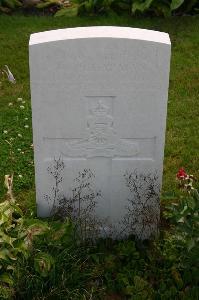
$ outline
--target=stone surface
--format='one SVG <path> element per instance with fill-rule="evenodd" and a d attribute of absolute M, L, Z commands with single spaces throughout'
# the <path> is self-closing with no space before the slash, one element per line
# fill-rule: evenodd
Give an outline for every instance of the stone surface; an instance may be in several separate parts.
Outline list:
<path fill-rule="evenodd" d="M 38 215 L 44 217 L 54 212 L 60 206 L 59 213 L 64 213 L 74 219 L 79 218 L 79 228 L 84 224 L 84 235 L 92 235 L 95 227 L 95 234 L 110 235 L 122 237 L 132 232 L 142 239 L 147 238 L 157 231 L 159 216 L 159 191 L 161 187 L 164 149 L 169 75 L 170 55 L 170 42 L 168 34 L 148 30 L 118 27 L 82 27 L 44 32 L 33 34 L 30 38 L 30 72 L 35 166 Z"/>

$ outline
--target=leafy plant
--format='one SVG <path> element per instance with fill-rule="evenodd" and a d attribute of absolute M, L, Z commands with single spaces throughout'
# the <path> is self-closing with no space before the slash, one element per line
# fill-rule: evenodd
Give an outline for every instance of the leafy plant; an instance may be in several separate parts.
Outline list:
<path fill-rule="evenodd" d="M 187 197 L 182 198 L 178 205 L 171 206 L 172 211 L 168 210 L 166 215 L 177 226 L 173 228 L 173 232 L 164 232 L 163 238 L 149 242 L 130 239 L 120 241 L 106 240 L 96 240 L 95 246 L 81 245 L 74 240 L 75 226 L 66 215 L 62 220 L 51 219 L 47 221 L 26 218 L 23 212 L 17 204 L 12 192 L 13 176 L 8 175 L 4 178 L 7 191 L 6 200 L 0 204 L 0 220 L 1 224 L 0 239 L 1 246 L 0 257 L 1 272 L 0 277 L 0 299 L 10 299 L 14 297 L 21 299 L 28 299 L 45 297 L 50 299 L 86 299 L 92 296 L 95 299 L 110 299 L 117 296 L 118 299 L 182 299 L 197 299 L 198 289 L 197 271 L 198 249 L 198 240 L 197 236 L 198 228 L 197 210 L 198 206 L 198 194 L 193 186 L 193 176 L 187 174 L 182 169 L 177 176 L 180 183 L 180 187 L 186 190 Z M 76 179 L 77 184 L 74 190 L 74 198 L 78 202 L 85 187 L 90 187 L 88 179 L 93 177 L 89 170 L 84 170 Z M 125 174 L 129 187 L 135 194 L 136 174 Z M 147 187 L 153 187 L 145 191 L 154 192 L 154 184 L 153 176 L 142 177 Z M 186 242 L 190 237 L 194 238 L 195 244 L 190 246 Z M 56 165 L 50 169 L 54 175 L 58 175 Z M 63 209 L 68 213 L 68 206 L 63 205 Z M 57 165 L 62 166 L 61 161 L 57 160 Z M 189 222 L 194 215 L 192 221 L 191 229 Z M 85 204 L 89 198 L 85 198 Z M 181 227 L 183 223 L 187 227 Z M 56 178 L 61 179 L 59 174 Z M 180 221 L 183 216 L 184 222 Z M 137 174 L 137 179 L 141 178 Z"/>
<path fill-rule="evenodd" d="M 23 2 L 20 0 L 0 0 L 0 12 L 6 13 L 10 13 L 18 9 L 22 9 L 26 12 L 30 12 L 49 14 L 59 17 L 63 16 L 68 17 L 74 17 L 78 15 L 90 15 L 119 14 L 132 13 L 133 15 L 138 14 L 144 15 L 146 14 L 151 15 L 162 16 L 166 17 L 175 14 L 181 15 L 185 13 L 189 13 L 193 14 L 198 12 L 199 8 L 197 0 L 72 0 L 74 1 L 66 0 L 28 0 Z"/>
<path fill-rule="evenodd" d="M 171 11 L 172 11 L 180 7 L 184 1 L 185 0 L 172 0 L 171 5 L 170 3 L 170 7 Z"/>
<path fill-rule="evenodd" d="M 126 290 L 126 294 L 132 296 L 134 299 L 139 300 L 149 300 L 153 299 L 153 294 L 154 294 L 153 290 L 148 282 L 139 276 L 134 276 L 133 283 L 133 285 L 129 286 L 127 286 Z"/>
<path fill-rule="evenodd" d="M 25 224 L 24 215 L 18 204 L 17 204 L 12 192 L 13 176 L 7 175 L 5 177 L 5 185 L 7 189 L 7 198 L 4 202 L 0 203 L 0 247 L 0 287 L 4 292 L 6 291 L 10 292 L 14 284 L 14 279 L 16 275 L 17 269 L 18 260 L 23 258 L 26 259 L 31 255 L 32 244 L 35 236 L 44 234 L 48 227 L 45 222 L 42 222 L 38 220 L 32 220 L 30 225 Z M 7 297 L 5 292 L 5 296 L 1 295 L 3 298 Z"/>
<path fill-rule="evenodd" d="M 60 1 L 56 0 L 42 0 L 44 1 L 40 1 L 37 5 L 36 3 L 36 8 L 41 9 L 48 8 L 48 7 L 56 5 L 61 6 L 62 3 Z"/>
<path fill-rule="evenodd" d="M 126 13 L 130 13 L 131 7 L 131 0 L 78 0 L 78 14 L 81 15 L 112 15 Z"/>
<path fill-rule="evenodd" d="M 37 272 L 43 277 L 47 277 L 53 266 L 54 262 L 52 256 L 46 253 L 39 252 L 39 253 L 35 255 L 34 260 L 34 265 L 36 272 Z"/>
<path fill-rule="evenodd" d="M 115 0 L 80 0 L 79 5 L 79 6 L 78 10 L 80 15 L 82 14 L 91 15 L 104 14 L 108 13 L 112 10 L 111 7 L 111 6 L 114 1 Z"/>
<path fill-rule="evenodd" d="M 199 262 L 198 258 L 199 244 L 199 213 L 198 215 L 199 207 L 199 194 L 196 188 L 193 187 L 194 178 L 193 175 L 188 175 L 182 167 L 177 174 L 177 178 L 179 185 L 180 189 L 182 190 L 184 195 L 180 197 L 179 201 L 167 206 L 167 210 L 164 215 L 175 225 L 175 234 L 178 244 L 181 249 L 181 254 L 180 256 L 181 260 L 179 264 L 180 267 L 183 271 L 183 277 L 184 281 L 189 283 L 191 278 L 195 281 L 195 276 L 197 272 L 197 266 Z M 189 270 L 193 269 L 191 274 Z M 188 272 L 189 276 L 186 276 Z"/>
<path fill-rule="evenodd" d="M 175 224 L 177 225 L 177 230 L 182 236 L 186 244 L 187 250 L 189 251 L 196 246 L 198 248 L 199 237 L 198 233 L 199 229 L 199 217 L 198 213 L 199 207 L 199 194 L 197 190 L 193 186 L 193 182 L 194 178 L 193 175 L 187 175 L 184 169 L 180 169 L 177 174 L 177 179 L 179 183 L 179 187 L 185 191 L 186 196 L 181 197 L 177 203 L 174 203 L 167 207 L 168 210 L 165 215 Z"/>
<path fill-rule="evenodd" d="M 31 12 L 38 11 L 42 11 L 49 14 L 55 14 L 57 10 L 58 10 L 65 5 L 64 4 L 62 1 L 58 0 L 29 0 L 25 1 L 17 0 L 0 0 L 0 12 L 5 13 L 11 13 L 19 9 L 27 13 L 33 11 Z"/>
<path fill-rule="evenodd" d="M 19 0 L 0 0 L 0 12 L 7 13 L 9 13 L 15 10 L 20 7 L 22 7 L 22 2 Z"/>
<path fill-rule="evenodd" d="M 133 1 L 132 6 L 132 13 L 134 14 L 138 11 L 142 13 L 149 9 L 151 5 L 154 0 L 149 0 L 141 1 L 137 0 L 139 1 Z"/>
<path fill-rule="evenodd" d="M 154 14 L 158 16 L 165 16 L 163 17 L 171 16 L 172 13 L 176 14 L 176 11 L 180 14 L 184 13 L 193 12 L 195 6 L 196 9 L 197 5 L 197 1 L 193 0 L 194 1 L 184 0 L 133 0 L 132 3 L 132 13 L 135 14 L 137 13 L 142 14 Z"/>
<path fill-rule="evenodd" d="M 78 11 L 79 7 L 77 4 L 73 4 L 69 6 L 67 7 L 68 6 L 64 6 L 53 15 L 56 17 L 63 17 L 61 16 L 70 17 L 74 17 L 78 15 Z"/>

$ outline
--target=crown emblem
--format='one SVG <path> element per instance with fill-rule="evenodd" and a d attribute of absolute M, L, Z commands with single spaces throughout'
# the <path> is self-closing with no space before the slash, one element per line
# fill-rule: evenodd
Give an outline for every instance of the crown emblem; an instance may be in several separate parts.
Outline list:
<path fill-rule="evenodd" d="M 101 100 L 99 100 L 96 106 L 94 106 L 96 107 L 92 109 L 92 112 L 96 115 L 101 114 L 105 115 L 108 114 L 109 110 L 109 107 L 104 104 L 103 103 Z"/>

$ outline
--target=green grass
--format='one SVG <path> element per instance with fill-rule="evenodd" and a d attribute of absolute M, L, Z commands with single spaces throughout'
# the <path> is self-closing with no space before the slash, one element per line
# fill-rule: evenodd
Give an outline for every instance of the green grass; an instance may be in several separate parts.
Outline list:
<path fill-rule="evenodd" d="M 4 175 L 14 171 L 14 187 L 17 200 L 25 211 L 24 224 L 28 223 L 32 217 L 36 221 L 34 210 L 35 204 L 34 172 L 32 142 L 28 57 L 28 42 L 30 33 L 53 29 L 78 26 L 107 25 L 130 26 L 164 31 L 170 34 L 172 45 L 172 52 L 166 141 L 164 167 L 163 192 L 171 192 L 175 190 L 175 174 L 181 165 L 197 177 L 199 176 L 198 159 L 199 143 L 198 139 L 199 125 L 199 110 L 198 106 L 199 82 L 197 77 L 199 69 L 198 49 L 199 39 L 199 17 L 187 17 L 163 19 L 154 18 L 140 19 L 122 17 L 114 18 L 66 18 L 9 16 L 0 16 L 0 68 L 7 64 L 15 76 L 17 81 L 15 86 L 3 80 L 0 86 L 0 196 L 4 195 L 5 191 L 3 187 Z M 70 299 L 75 300 L 100 299 L 104 300 L 147 299 L 178 299 L 193 300 L 198 299 L 198 273 L 195 257 L 190 258 L 176 236 L 163 232 L 158 241 L 140 245 L 134 243 L 131 239 L 119 242 L 101 241 L 94 248 L 76 247 L 75 243 L 67 241 L 68 232 L 61 242 L 56 237 L 54 241 L 51 234 L 37 238 L 28 260 L 22 257 L 12 262 L 16 268 L 15 279 L 13 288 L 16 299 Z M 41 252 L 52 255 L 55 262 L 54 267 L 47 277 L 43 277 L 34 269 L 34 257 Z M 50 221 L 48 226 L 52 227 L 58 225 Z M 11 231 L 16 229 L 12 226 Z"/>
<path fill-rule="evenodd" d="M 164 19 L 152 18 L 141 19 L 126 17 L 107 17 L 67 18 L 8 16 L 0 15 L 0 68 L 7 64 L 15 76 L 17 81 L 15 86 L 3 80 L 0 87 L 0 195 L 2 196 L 4 192 L 3 185 L 4 175 L 14 171 L 14 188 L 19 197 L 24 201 L 24 197 L 31 198 L 34 203 L 34 167 L 32 163 L 33 159 L 31 121 L 31 113 L 29 79 L 28 54 L 28 44 L 30 33 L 60 28 L 81 26 L 108 25 L 129 26 L 169 32 L 172 44 L 172 52 L 168 110 L 166 141 L 164 167 L 163 188 L 163 192 L 170 192 L 175 190 L 175 175 L 179 167 L 184 166 L 187 171 L 194 174 L 198 177 L 199 173 L 198 157 L 199 141 L 198 137 L 199 127 L 199 83 L 198 79 L 199 63 L 198 54 L 199 34 L 199 17 L 180 17 Z M 24 104 L 18 101 L 19 96 L 23 98 Z M 20 105 L 24 105 L 24 109 L 20 109 Z M 30 128 L 23 128 L 26 124 Z M 23 137 L 18 137 L 19 133 Z M 7 134 L 3 133 L 6 129 Z M 8 105 L 12 102 L 12 106 Z M 18 175 L 22 175 L 21 179 Z"/>

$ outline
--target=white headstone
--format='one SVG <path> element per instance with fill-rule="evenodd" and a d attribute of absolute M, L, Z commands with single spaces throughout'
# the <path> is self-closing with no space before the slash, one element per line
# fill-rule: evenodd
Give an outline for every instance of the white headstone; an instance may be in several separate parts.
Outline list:
<path fill-rule="evenodd" d="M 32 34 L 30 38 L 30 70 L 35 168 L 36 178 L 36 192 L 38 211 L 38 216 L 48 216 L 60 206 L 60 212 L 74 219 L 78 218 L 81 229 L 86 231 L 85 235 L 92 234 L 92 229 L 103 235 L 111 235 L 121 237 L 131 233 L 142 239 L 148 238 L 157 231 L 159 216 L 159 196 L 162 178 L 168 90 L 170 57 L 170 40 L 168 34 L 154 31 L 123 27 L 82 27 L 49 31 Z"/>

